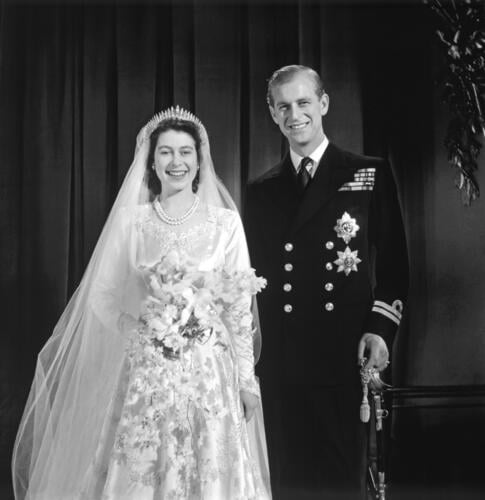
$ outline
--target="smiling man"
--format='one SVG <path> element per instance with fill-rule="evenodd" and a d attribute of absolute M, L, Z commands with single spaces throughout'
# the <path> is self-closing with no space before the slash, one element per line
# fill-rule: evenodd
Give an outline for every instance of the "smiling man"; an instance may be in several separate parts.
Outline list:
<path fill-rule="evenodd" d="M 363 498 L 365 475 L 365 430 L 359 420 L 361 393 L 358 360 L 366 357 L 366 367 L 384 370 L 388 364 L 392 342 L 401 318 L 408 285 L 407 251 L 401 213 L 391 169 L 385 160 L 345 152 L 329 141 L 324 132 L 323 119 L 329 109 L 329 98 L 317 73 L 308 67 L 294 65 L 280 68 L 269 78 L 267 100 L 272 118 L 288 141 L 289 151 L 281 162 L 249 186 L 246 199 L 245 222 L 252 264 L 268 281 L 268 286 L 258 299 L 264 348 L 257 370 L 261 377 L 274 499 L 302 499 L 306 498 L 351 499 Z"/>
<path fill-rule="evenodd" d="M 322 116 L 326 115 L 329 105 L 329 99 L 316 79 L 319 75 L 314 75 L 310 70 L 297 72 L 288 74 L 289 80 L 282 78 L 280 85 L 273 82 L 271 90 L 268 95 L 268 102 L 271 116 L 282 132 L 288 139 L 291 151 L 302 157 L 310 156 L 320 145 L 324 144 L 325 138 L 322 123 Z"/>

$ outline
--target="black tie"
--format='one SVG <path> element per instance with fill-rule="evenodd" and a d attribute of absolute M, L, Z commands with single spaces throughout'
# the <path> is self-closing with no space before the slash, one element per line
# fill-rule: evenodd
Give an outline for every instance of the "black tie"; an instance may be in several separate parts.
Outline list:
<path fill-rule="evenodd" d="M 297 177 L 297 181 L 299 192 L 302 193 L 304 192 L 311 178 L 311 177 L 306 167 L 308 164 L 312 163 L 312 159 L 309 157 L 304 157 L 300 163 L 298 172 Z"/>

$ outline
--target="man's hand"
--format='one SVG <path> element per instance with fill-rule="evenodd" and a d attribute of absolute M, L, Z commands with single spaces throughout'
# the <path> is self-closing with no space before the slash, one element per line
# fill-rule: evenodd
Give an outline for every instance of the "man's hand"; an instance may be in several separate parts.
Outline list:
<path fill-rule="evenodd" d="M 370 333 L 365 333 L 360 340 L 358 348 L 358 361 L 360 363 L 366 353 L 367 361 L 363 368 L 366 369 L 375 368 L 379 371 L 383 371 L 389 364 L 389 351 L 383 338 L 378 335 Z"/>
<path fill-rule="evenodd" d="M 241 390 L 240 393 L 241 400 L 243 407 L 246 421 L 249 421 L 252 417 L 254 413 L 255 409 L 259 403 L 259 398 L 255 395 L 247 391 Z"/>

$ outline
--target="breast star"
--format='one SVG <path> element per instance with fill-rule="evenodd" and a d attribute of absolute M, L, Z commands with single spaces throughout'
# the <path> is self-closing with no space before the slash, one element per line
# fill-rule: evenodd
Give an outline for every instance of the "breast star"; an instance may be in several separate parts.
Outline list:
<path fill-rule="evenodd" d="M 353 251 L 347 246 L 343 252 L 337 251 L 338 258 L 334 262 L 338 267 L 337 272 L 344 272 L 347 277 L 352 271 L 358 272 L 357 265 L 363 261 L 358 257 L 358 250 Z"/>

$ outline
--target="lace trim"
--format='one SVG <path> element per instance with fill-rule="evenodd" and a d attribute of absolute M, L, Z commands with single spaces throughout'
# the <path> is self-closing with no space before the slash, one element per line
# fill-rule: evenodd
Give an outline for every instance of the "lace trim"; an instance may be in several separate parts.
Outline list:
<path fill-rule="evenodd" d="M 195 224 L 184 231 L 176 231 L 172 228 L 166 225 L 157 217 L 151 204 L 142 206 L 139 211 L 135 214 L 134 223 L 136 229 L 140 232 L 154 237 L 161 245 L 162 252 L 175 247 L 190 251 L 199 245 L 202 240 L 214 240 L 215 232 L 218 228 L 224 230 L 228 229 L 234 217 L 233 211 L 208 205 L 208 215 L 207 219 Z"/>

